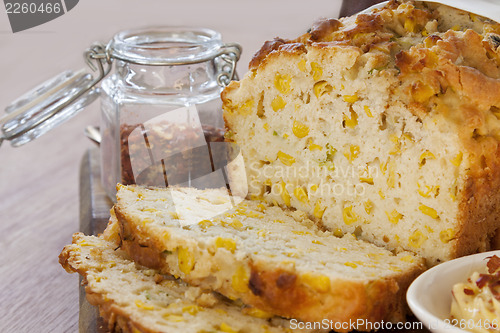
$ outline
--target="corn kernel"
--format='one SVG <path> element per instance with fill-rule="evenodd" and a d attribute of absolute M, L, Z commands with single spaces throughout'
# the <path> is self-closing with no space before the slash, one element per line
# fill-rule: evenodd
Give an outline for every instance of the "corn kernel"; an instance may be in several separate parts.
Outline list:
<path fill-rule="evenodd" d="M 228 224 L 233 228 L 238 230 L 243 228 L 243 225 L 241 221 L 237 219 L 232 219 L 230 223 Z M 259 217 L 261 216 L 256 214 L 254 215 L 250 212 L 245 214 L 245 215 L 249 217 Z M 253 216 L 250 216 L 251 215 Z"/>
<path fill-rule="evenodd" d="M 439 235 L 440 240 L 444 243 L 447 243 L 451 241 L 455 236 L 456 231 L 450 228 L 451 229 L 446 229 L 441 231 Z"/>
<path fill-rule="evenodd" d="M 319 219 L 322 218 L 323 215 L 325 210 L 326 210 L 326 207 L 323 208 L 321 204 L 321 200 L 318 200 L 316 203 L 313 211 L 313 215 L 317 218 Z"/>
<path fill-rule="evenodd" d="M 424 28 L 421 32 L 421 34 L 423 37 L 427 37 L 429 35 L 428 31 Z"/>
<path fill-rule="evenodd" d="M 420 248 L 423 243 L 429 238 L 423 234 L 420 230 L 416 230 L 409 238 L 409 246 L 416 248 Z"/>
<path fill-rule="evenodd" d="M 343 100 L 348 103 L 352 103 L 351 104 L 356 102 L 357 100 L 358 102 L 358 98 L 357 94 L 353 95 L 345 95 L 343 96 Z"/>
<path fill-rule="evenodd" d="M 285 204 L 285 205 L 290 206 L 290 196 L 286 188 L 286 185 L 282 180 L 280 184 L 281 186 L 281 197 L 283 200 Z"/>
<path fill-rule="evenodd" d="M 385 194 L 381 191 L 383 190 L 379 190 L 379 192 L 378 193 L 381 199 L 385 199 Z"/>
<path fill-rule="evenodd" d="M 322 150 L 323 147 L 319 145 L 313 143 L 313 139 L 312 138 L 308 138 L 307 142 L 308 146 L 308 149 L 311 151 L 318 150 Z"/>
<path fill-rule="evenodd" d="M 318 189 L 318 185 L 314 184 L 309 187 L 309 188 L 311 192 L 316 192 Z"/>
<path fill-rule="evenodd" d="M 404 139 L 410 142 L 414 142 L 414 140 L 411 134 L 405 133 L 403 133 L 402 136 Z"/>
<path fill-rule="evenodd" d="M 404 23 L 404 27 L 408 32 L 413 33 L 415 32 L 416 25 L 414 21 L 414 20 L 407 18 Z"/>
<path fill-rule="evenodd" d="M 436 46 L 437 39 L 432 37 L 433 36 L 429 36 L 425 38 L 424 43 L 424 44 L 426 48 L 430 48 L 434 46 L 435 44 Z"/>
<path fill-rule="evenodd" d="M 434 209 L 425 205 L 420 205 L 419 208 L 420 211 L 424 214 L 429 216 L 434 219 L 437 219 L 438 217 L 437 211 Z"/>
<path fill-rule="evenodd" d="M 264 123 L 263 126 L 263 128 L 267 131 L 269 131 L 270 127 L 268 123 Z"/>
<path fill-rule="evenodd" d="M 453 26 L 449 29 L 456 31 L 460 31 L 461 29 L 459 25 L 458 24 Z"/>
<path fill-rule="evenodd" d="M 388 268 L 392 271 L 397 272 L 402 272 L 402 269 L 396 266 L 392 266 L 392 265 Z"/>
<path fill-rule="evenodd" d="M 406 262 L 412 263 L 414 262 L 414 258 L 410 255 L 408 255 L 401 257 L 400 260 Z"/>
<path fill-rule="evenodd" d="M 232 289 L 239 293 L 246 293 L 248 290 L 249 276 L 244 266 L 239 266 L 236 271 L 234 275 L 232 277 Z"/>
<path fill-rule="evenodd" d="M 388 161 L 384 163 L 385 162 L 380 162 L 380 169 L 383 175 L 385 175 L 387 171 L 388 164 L 390 160 L 389 158 Z"/>
<path fill-rule="evenodd" d="M 154 306 L 152 305 L 147 305 L 140 300 L 135 300 L 135 305 L 139 308 L 146 310 L 153 310 L 154 308 Z"/>
<path fill-rule="evenodd" d="M 476 14 L 470 13 L 469 14 L 470 19 L 474 22 L 478 21 L 478 16 Z"/>
<path fill-rule="evenodd" d="M 226 238 L 218 237 L 215 242 L 216 247 L 219 248 L 224 248 L 229 251 L 233 253 L 235 253 L 234 252 L 236 248 L 236 241 L 230 238 Z"/>
<path fill-rule="evenodd" d="M 297 65 L 299 70 L 302 72 L 306 72 L 306 61 L 305 59 L 301 59 L 298 63 Z"/>
<path fill-rule="evenodd" d="M 309 202 L 308 196 L 305 190 L 301 187 L 296 187 L 294 190 L 294 195 L 300 202 L 304 204 L 308 204 Z"/>
<path fill-rule="evenodd" d="M 355 263 L 351 262 L 348 262 L 344 263 L 344 265 L 352 268 L 357 268 L 357 265 Z"/>
<path fill-rule="evenodd" d="M 267 230 L 263 229 L 262 229 L 258 231 L 257 234 L 259 237 L 264 238 L 266 237 L 269 232 Z"/>
<path fill-rule="evenodd" d="M 277 153 L 277 157 L 281 162 L 282 163 L 287 166 L 290 166 L 295 163 L 295 158 L 281 151 L 280 151 Z"/>
<path fill-rule="evenodd" d="M 350 113 L 350 118 L 346 115 L 344 113 L 343 117 L 344 123 L 347 127 L 352 129 L 358 125 L 358 117 L 356 113 L 351 108 Z"/>
<path fill-rule="evenodd" d="M 286 139 L 290 136 L 289 135 L 285 133 L 284 135 L 283 133 L 283 138 Z"/>
<path fill-rule="evenodd" d="M 262 204 L 258 204 L 257 207 L 258 210 L 263 213 L 264 211 L 265 213 L 266 207 Z"/>
<path fill-rule="evenodd" d="M 372 185 L 374 185 L 373 177 L 361 177 L 359 178 L 360 182 L 365 183 Z"/>
<path fill-rule="evenodd" d="M 339 228 L 337 228 L 333 231 L 333 235 L 336 237 L 339 237 L 340 238 L 344 236 L 344 235 L 343 231 Z M 346 250 L 345 248 L 344 250 Z"/>
<path fill-rule="evenodd" d="M 366 213 L 370 215 L 373 211 L 374 205 L 372 201 L 370 200 L 368 200 L 363 203 L 365 211 L 366 211 Z"/>
<path fill-rule="evenodd" d="M 413 98 L 416 102 L 422 103 L 427 101 L 430 97 L 432 97 L 435 93 L 434 89 L 428 85 L 421 82 L 422 81 L 417 81 L 419 82 L 413 84 L 411 88 L 411 94 Z"/>
<path fill-rule="evenodd" d="M 178 250 L 178 262 L 179 268 L 181 272 L 187 275 L 188 274 L 193 270 L 195 263 L 194 259 L 194 255 L 190 252 L 188 248 L 183 247 L 179 247 Z"/>
<path fill-rule="evenodd" d="M 262 310 L 252 307 L 247 307 L 242 309 L 242 312 L 247 315 L 258 318 L 265 319 L 269 319 L 273 317 L 273 314 L 271 314 Z"/>
<path fill-rule="evenodd" d="M 397 224 L 403 216 L 403 215 L 399 213 L 395 208 L 393 211 L 389 212 L 385 212 L 391 224 Z"/>
<path fill-rule="evenodd" d="M 420 163 L 422 163 L 424 159 L 426 160 L 431 159 L 435 159 L 435 155 L 431 152 L 427 150 L 425 152 L 421 154 L 420 159 Z"/>
<path fill-rule="evenodd" d="M 351 204 L 350 206 L 345 206 L 343 210 L 343 220 L 346 225 L 350 225 L 354 223 L 358 220 L 358 216 L 353 212 L 353 208 Z"/>
<path fill-rule="evenodd" d="M 394 160 L 390 160 L 389 162 L 388 160 L 388 171 L 387 184 L 389 188 L 393 188 L 395 187 L 396 179 L 396 171 L 395 173 L 396 164 Z"/>
<path fill-rule="evenodd" d="M 184 321 L 184 317 L 181 315 L 170 314 L 166 314 L 162 316 L 168 321 L 173 322 L 180 322 Z"/>
<path fill-rule="evenodd" d="M 347 159 L 348 161 L 352 163 L 358 156 L 360 152 L 360 150 L 359 146 L 355 145 L 350 145 L 350 146 L 345 148 L 343 154 Z"/>
<path fill-rule="evenodd" d="M 309 134 L 309 127 L 306 125 L 298 121 L 294 120 L 293 124 L 292 131 L 295 136 L 299 138 L 303 138 Z"/>
<path fill-rule="evenodd" d="M 237 331 L 235 331 L 232 327 L 227 324 L 223 322 L 223 323 L 220 324 L 220 329 L 222 332 L 231 333 L 237 333 Z"/>
<path fill-rule="evenodd" d="M 290 86 L 291 81 L 291 77 L 288 75 L 282 75 L 278 73 L 275 76 L 274 84 L 277 90 L 283 94 L 287 94 L 290 90 L 291 84 Z"/>
<path fill-rule="evenodd" d="M 439 185 L 431 186 L 423 185 L 425 186 L 425 190 L 423 189 L 419 183 L 417 183 L 418 189 L 418 193 L 423 197 L 427 198 L 431 196 L 431 194 L 435 196 L 434 197 L 436 196 L 439 190 Z"/>
<path fill-rule="evenodd" d="M 182 312 L 187 313 L 188 313 L 193 316 L 197 314 L 198 312 L 203 311 L 203 308 L 199 306 L 195 305 L 187 305 L 189 306 L 185 306 L 182 308 Z"/>
<path fill-rule="evenodd" d="M 366 105 L 363 107 L 365 112 L 368 117 L 373 117 L 373 113 L 372 115 L 370 108 Z"/>
<path fill-rule="evenodd" d="M 252 100 L 247 100 L 247 101 L 242 104 L 242 105 L 238 107 L 238 112 L 239 114 L 244 116 L 249 115 L 251 114 L 254 106 L 254 101 Z"/>
<path fill-rule="evenodd" d="M 292 229 L 292 233 L 294 233 L 294 234 L 302 236 L 307 235 L 311 235 L 311 233 L 307 231 L 293 230 Z"/>
<path fill-rule="evenodd" d="M 286 103 L 280 95 L 278 95 L 272 100 L 271 105 L 272 109 L 276 112 L 282 109 L 286 106 Z"/>
<path fill-rule="evenodd" d="M 393 134 L 391 134 L 389 138 L 393 143 L 393 147 L 389 152 L 389 154 L 393 155 L 401 153 L 401 144 L 397 135 Z"/>
<path fill-rule="evenodd" d="M 306 273 L 301 276 L 301 280 L 310 287 L 321 293 L 325 293 L 329 291 L 331 285 L 330 278 L 326 276 L 322 275 L 314 275 L 310 273 Z"/>
<path fill-rule="evenodd" d="M 313 89 L 314 94 L 316 97 L 317 98 L 321 97 L 323 94 L 331 92 L 333 89 L 334 88 L 325 81 L 319 81 L 314 84 Z"/>
<path fill-rule="evenodd" d="M 451 161 L 452 164 L 458 167 L 461 163 L 463 158 L 463 153 L 461 152 L 459 152 Z"/>
<path fill-rule="evenodd" d="M 324 245 L 324 243 L 321 243 L 323 242 L 317 240 L 313 240 L 312 243 L 315 244 L 320 245 Z"/>
<path fill-rule="evenodd" d="M 214 225 L 212 221 L 208 220 L 202 220 L 197 224 L 203 229 L 205 229 Z"/>
<path fill-rule="evenodd" d="M 323 70 L 321 66 L 320 66 L 315 62 L 311 62 L 311 73 L 313 76 L 313 80 L 315 81 L 319 80 L 322 76 L 323 74 Z"/>

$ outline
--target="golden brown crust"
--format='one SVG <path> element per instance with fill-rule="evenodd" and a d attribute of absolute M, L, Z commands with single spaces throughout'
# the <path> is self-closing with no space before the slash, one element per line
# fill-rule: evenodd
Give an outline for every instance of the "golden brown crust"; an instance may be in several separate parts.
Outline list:
<path fill-rule="evenodd" d="M 347 322 L 362 318 L 372 322 L 389 321 L 395 322 L 404 320 L 407 313 L 405 298 L 405 292 L 412 280 L 422 272 L 422 268 L 415 266 L 415 270 L 397 274 L 391 279 L 380 279 L 365 283 L 365 282 L 339 280 L 332 283 L 329 291 L 321 292 L 312 288 L 301 280 L 294 272 L 275 267 L 266 267 L 258 263 L 253 263 L 247 292 L 237 292 L 238 297 L 246 304 L 253 306 L 270 313 L 290 318 L 299 318 L 305 321 L 320 321 L 326 318 L 338 322 Z M 134 223 L 128 223 L 130 218 L 116 205 L 115 212 L 121 228 L 122 242 L 122 248 L 137 262 L 142 265 L 157 269 L 161 272 L 172 274 L 172 269 L 162 257 L 163 247 L 163 242 L 158 235 L 150 235 L 137 228 L 133 227 Z M 217 291 L 226 295 L 234 295 L 235 291 L 229 285 L 222 285 Z M 199 284 L 199 280 L 193 279 L 188 274 L 182 277 L 186 282 L 195 285 Z"/>
<path fill-rule="evenodd" d="M 266 41 L 259 51 L 255 53 L 251 60 L 249 64 L 249 69 L 252 69 L 257 68 L 262 61 L 264 59 L 272 52 L 278 50 L 279 47 L 289 42 L 289 41 L 277 37 L 271 41 Z"/>
<path fill-rule="evenodd" d="M 340 21 L 336 19 L 330 19 L 324 18 L 326 19 L 321 19 L 317 21 L 313 24 L 309 33 L 310 37 L 309 36 L 310 40 L 315 42 L 323 40 L 326 36 L 338 30 L 342 25 Z"/>

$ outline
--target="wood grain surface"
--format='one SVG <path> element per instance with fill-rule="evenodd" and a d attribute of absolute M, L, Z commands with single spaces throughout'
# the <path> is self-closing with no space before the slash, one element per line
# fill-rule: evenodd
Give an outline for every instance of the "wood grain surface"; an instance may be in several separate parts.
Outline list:
<path fill-rule="evenodd" d="M 0 148 L 0 333 L 78 332 L 78 276 L 65 273 L 58 263 L 58 256 L 64 245 L 70 243 L 72 233 L 79 230 L 79 172 L 82 156 L 94 145 L 83 136 L 85 125 L 98 125 L 100 116 L 98 103 L 95 103 L 64 125 L 31 143 L 19 148 L 13 148 L 6 142 Z M 320 17 L 337 17 L 341 4 L 341 0 L 311 0 L 306 2 L 282 0 L 209 0 L 166 1 L 154 0 L 84 0 L 68 13 L 39 27 L 12 34 L 3 5 L 0 11 L 0 109 L 4 109 L 10 102 L 39 83 L 66 69 L 78 69 L 84 67 L 82 52 L 94 41 L 108 41 L 116 31 L 149 25 L 183 25 L 208 27 L 220 31 L 227 42 L 239 42 L 243 47 L 243 55 L 238 67 L 239 75 L 245 74 L 250 57 L 264 41 L 276 37 L 293 38 L 306 31 L 314 20 Z"/>

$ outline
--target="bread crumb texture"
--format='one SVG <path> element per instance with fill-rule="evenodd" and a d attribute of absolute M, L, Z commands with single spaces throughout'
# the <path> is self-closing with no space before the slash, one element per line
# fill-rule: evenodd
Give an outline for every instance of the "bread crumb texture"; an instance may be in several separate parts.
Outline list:
<path fill-rule="evenodd" d="M 497 217 L 500 212 L 500 49 L 500 25 L 487 19 L 439 4 L 408 1 L 391 1 L 383 8 L 348 18 L 319 20 L 308 32 L 294 40 L 276 39 L 266 43 L 250 62 L 250 70 L 241 81 L 231 83 L 222 93 L 228 140 L 238 143 L 244 158 L 250 196 L 277 205 L 301 210 L 330 230 L 339 234 L 350 234 L 392 250 L 405 249 L 422 255 L 431 265 L 460 256 L 489 249 L 498 227 Z"/>
<path fill-rule="evenodd" d="M 131 186 L 119 186 L 115 211 L 120 224 L 122 247 L 137 262 L 177 277 L 192 285 L 216 291 L 233 300 L 239 300 L 266 313 L 308 321 L 319 321 L 326 319 L 338 322 L 361 319 L 368 321 L 403 321 L 406 313 L 405 292 L 409 284 L 425 267 L 423 259 L 408 252 L 394 253 L 361 240 L 349 234 L 337 238 L 332 232 L 320 230 L 303 212 L 287 210 L 258 201 L 245 200 L 222 213 L 207 219 L 201 219 L 205 212 L 217 211 L 217 205 L 226 205 L 224 194 L 227 190 L 198 190 L 191 188 L 178 188 L 162 189 Z"/>
<path fill-rule="evenodd" d="M 112 332 L 128 332 L 132 333 L 143 332 L 183 332 L 204 333 L 208 332 L 275 333 L 291 332 L 289 320 L 276 317 L 254 308 L 233 302 L 215 293 L 191 286 L 169 275 L 163 275 L 156 271 L 133 262 L 124 251 L 117 249 L 117 244 L 104 237 L 86 236 L 78 232 L 73 238 L 73 244 L 66 246 L 60 256 L 60 262 L 68 272 L 76 271 L 84 277 L 87 297 L 90 303 L 99 307 L 100 314 L 108 324 L 108 329 Z M 293 330 L 299 332 L 312 332 L 309 330 Z"/>

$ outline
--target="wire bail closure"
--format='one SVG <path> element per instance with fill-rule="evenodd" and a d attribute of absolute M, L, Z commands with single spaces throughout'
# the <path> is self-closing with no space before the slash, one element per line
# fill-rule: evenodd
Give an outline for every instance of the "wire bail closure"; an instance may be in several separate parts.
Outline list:
<path fill-rule="evenodd" d="M 200 57 L 179 59 L 145 59 L 128 57 L 122 53 L 114 52 L 112 40 L 105 46 L 101 43 L 94 43 L 84 53 L 85 60 L 92 72 L 99 71 L 96 77 L 82 69 L 76 72 L 66 71 L 36 87 L 10 104 L 5 110 L 7 114 L 0 119 L 0 147 L 4 140 L 9 140 L 14 147 L 20 146 L 35 139 L 74 115 L 97 98 L 99 94 L 97 84 L 109 74 L 114 60 L 119 60 L 134 64 L 154 66 L 171 66 L 195 64 L 213 60 L 218 72 L 216 80 L 219 86 L 226 87 L 232 79 L 237 79 L 236 66 L 242 51 L 241 46 L 235 43 L 222 44 L 214 50 Z"/>

